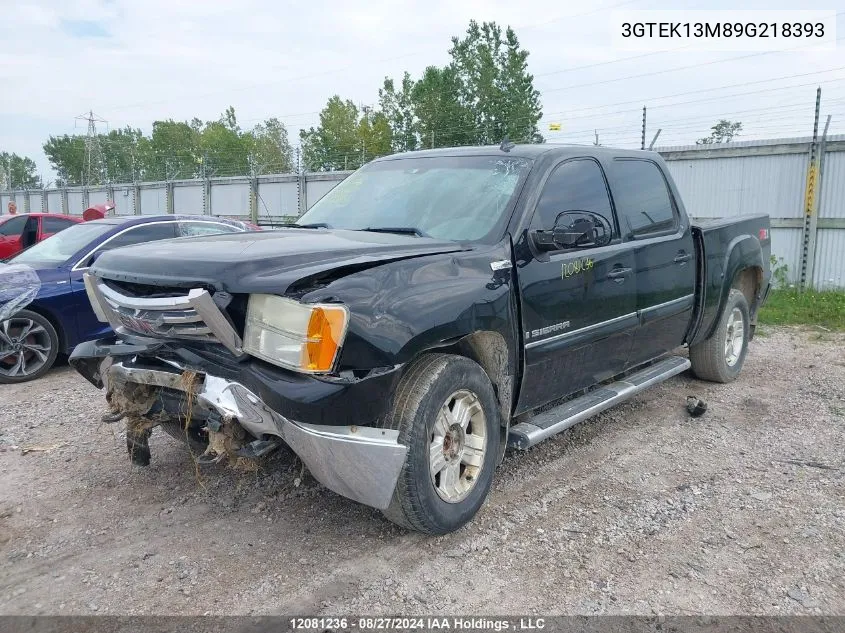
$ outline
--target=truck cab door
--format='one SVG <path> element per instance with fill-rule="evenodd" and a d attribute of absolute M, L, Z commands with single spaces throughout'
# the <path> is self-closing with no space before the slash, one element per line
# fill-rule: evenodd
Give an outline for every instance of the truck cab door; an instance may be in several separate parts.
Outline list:
<path fill-rule="evenodd" d="M 515 248 L 521 303 L 524 371 L 516 413 L 522 413 L 605 380 L 622 371 L 627 361 L 637 322 L 636 309 L 636 283 L 632 245 L 621 240 L 602 168 L 596 160 L 586 158 L 564 160 L 553 168 L 545 181 L 528 229 L 517 241 Z M 606 219 L 612 231 L 609 243 L 603 246 L 536 249 L 538 230 L 547 233 L 552 230 L 561 215 L 573 211 L 596 213 Z"/>
<path fill-rule="evenodd" d="M 634 366 L 656 358 L 681 345 L 693 314 L 696 273 L 696 254 L 689 221 L 681 211 L 669 186 L 669 182 L 657 163 L 648 159 L 620 158 L 614 160 L 611 170 L 611 187 L 620 221 L 634 249 L 639 323 L 628 364 Z"/>

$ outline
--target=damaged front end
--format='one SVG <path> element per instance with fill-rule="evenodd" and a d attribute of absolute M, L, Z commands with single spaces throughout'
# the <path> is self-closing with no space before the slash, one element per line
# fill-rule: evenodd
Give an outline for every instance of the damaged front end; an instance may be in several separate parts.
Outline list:
<path fill-rule="evenodd" d="M 398 442 L 398 431 L 358 424 L 348 416 L 360 414 L 342 410 L 357 401 L 369 404 L 394 386 L 399 370 L 343 384 L 285 372 L 250 359 L 237 359 L 239 339 L 206 291 L 193 291 L 185 300 L 168 298 L 162 314 L 176 324 L 190 320 L 191 327 L 208 339 L 225 340 L 232 360 L 221 363 L 220 354 L 199 354 L 189 345 L 180 345 L 178 341 L 138 335 L 124 327 L 131 319 L 149 319 L 155 300 L 135 299 L 131 314 L 118 305 L 113 294 L 106 298 L 97 284 L 86 278 L 89 295 L 102 317 L 115 325 L 116 336 L 78 345 L 69 363 L 90 382 L 105 390 L 110 411 L 103 419 L 108 422 L 126 421 L 127 450 L 134 464 L 150 464 L 149 438 L 154 427 L 161 425 L 172 435 L 183 434 L 190 444 L 203 446 L 200 463 L 233 462 L 262 456 L 283 443 L 291 448 L 319 482 L 341 495 L 381 510 L 388 507 L 408 450 Z"/>

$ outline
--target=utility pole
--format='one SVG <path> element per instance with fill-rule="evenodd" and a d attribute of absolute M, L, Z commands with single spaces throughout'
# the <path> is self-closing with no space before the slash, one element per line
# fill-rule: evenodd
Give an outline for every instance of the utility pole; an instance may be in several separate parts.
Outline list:
<path fill-rule="evenodd" d="M 643 106 L 642 124 L 641 141 L 641 149 L 643 150 L 645 149 L 646 127 L 646 106 Z"/>
<path fill-rule="evenodd" d="M 97 169 L 101 177 L 103 176 L 104 167 L 104 163 L 96 128 L 96 123 L 108 124 L 105 120 L 100 118 L 89 109 L 89 113 L 77 116 L 74 120 L 83 120 L 87 122 L 87 132 L 85 140 L 85 170 L 83 171 L 82 182 L 83 185 L 90 185 L 92 178 L 92 169 Z"/>

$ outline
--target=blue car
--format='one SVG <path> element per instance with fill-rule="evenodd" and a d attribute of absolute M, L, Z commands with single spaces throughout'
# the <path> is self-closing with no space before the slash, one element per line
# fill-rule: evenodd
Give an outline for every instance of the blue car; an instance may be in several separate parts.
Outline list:
<path fill-rule="evenodd" d="M 113 217 L 77 224 L 33 246 L 0 265 L 0 383 L 19 383 L 41 377 L 52 367 L 59 353 L 69 354 L 78 343 L 107 335 L 111 329 L 97 319 L 89 302 L 83 280 L 83 274 L 101 252 L 116 248 L 156 240 L 231 232 L 258 230 L 256 226 L 244 222 L 205 216 L 185 216 L 167 215 L 143 217 Z"/>

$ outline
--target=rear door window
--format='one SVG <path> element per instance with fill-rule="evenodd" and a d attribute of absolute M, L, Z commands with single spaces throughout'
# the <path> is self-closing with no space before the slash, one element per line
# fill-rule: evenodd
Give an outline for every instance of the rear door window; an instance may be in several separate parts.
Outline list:
<path fill-rule="evenodd" d="M 179 222 L 179 230 L 181 236 L 194 236 L 211 235 L 223 233 L 237 232 L 236 227 L 218 222 L 189 221 Z"/>
<path fill-rule="evenodd" d="M 44 217 L 42 219 L 42 232 L 48 234 L 53 234 L 61 231 L 75 224 L 75 222 L 64 218 Z"/>
<path fill-rule="evenodd" d="M 634 237 L 646 237 L 659 234 L 670 233 L 678 227 L 678 215 L 666 181 L 659 167 L 651 161 L 632 159 L 616 159 L 614 163 L 614 177 L 612 188 L 617 211 L 621 221 L 626 221 Z"/>
<path fill-rule="evenodd" d="M 101 250 L 111 249 L 153 241 L 178 237 L 176 236 L 176 222 L 157 222 L 135 226 L 118 235 L 114 238 L 106 243 Z"/>

